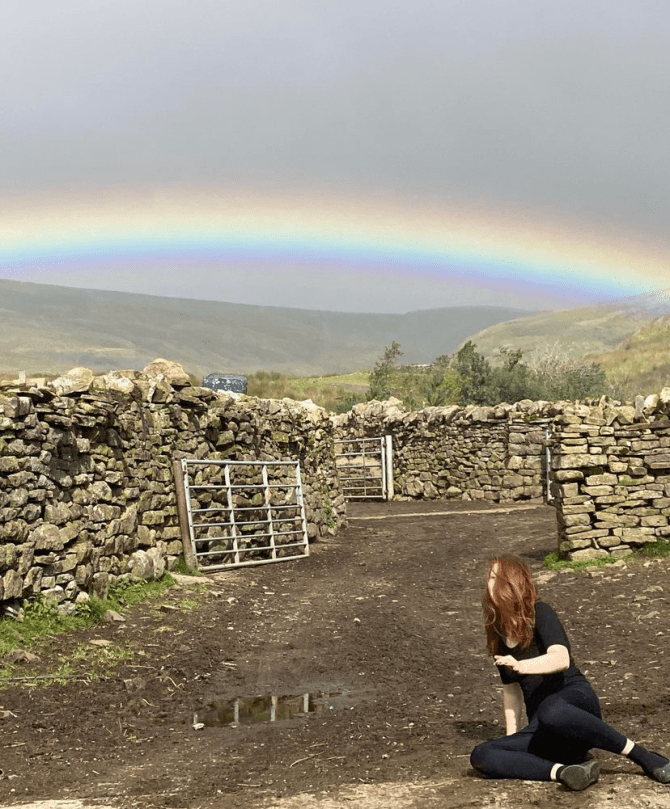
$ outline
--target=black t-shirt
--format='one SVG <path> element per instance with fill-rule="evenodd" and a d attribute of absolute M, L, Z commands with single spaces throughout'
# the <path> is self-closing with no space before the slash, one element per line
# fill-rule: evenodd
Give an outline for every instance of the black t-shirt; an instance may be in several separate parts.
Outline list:
<path fill-rule="evenodd" d="M 542 601 L 535 604 L 535 625 L 532 642 L 528 648 L 523 650 L 518 646 L 510 649 L 502 640 L 500 654 L 513 656 L 516 660 L 527 660 L 544 654 L 551 645 L 564 645 L 570 653 L 570 667 L 565 671 L 552 674 L 538 675 L 525 675 L 519 674 L 504 666 L 498 667 L 503 684 L 519 683 L 523 693 L 527 716 L 529 721 L 543 700 L 549 695 L 557 692 L 570 685 L 588 685 L 588 681 L 574 664 L 567 635 L 558 617 L 551 607 Z"/>

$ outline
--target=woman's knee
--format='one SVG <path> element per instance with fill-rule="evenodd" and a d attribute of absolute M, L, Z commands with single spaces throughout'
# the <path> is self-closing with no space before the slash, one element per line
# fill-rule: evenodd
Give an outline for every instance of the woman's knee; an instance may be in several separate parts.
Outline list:
<path fill-rule="evenodd" d="M 565 711 L 568 705 L 565 701 L 556 695 L 552 695 L 543 701 L 537 711 L 536 716 L 540 725 L 549 729 L 559 729 L 564 725 L 566 720 Z"/>
<path fill-rule="evenodd" d="M 493 752 L 492 746 L 492 742 L 485 742 L 476 746 L 471 753 L 470 758 L 471 767 L 483 774 L 487 773 L 489 763 L 491 760 Z"/>

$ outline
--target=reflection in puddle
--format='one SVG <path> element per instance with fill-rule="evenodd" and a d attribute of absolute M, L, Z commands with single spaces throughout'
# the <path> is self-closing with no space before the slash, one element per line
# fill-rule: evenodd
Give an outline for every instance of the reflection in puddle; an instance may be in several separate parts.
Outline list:
<path fill-rule="evenodd" d="M 242 724 L 246 725 L 287 720 L 301 714 L 312 713 L 335 709 L 334 699 L 340 696 L 341 692 L 333 692 L 327 693 L 318 692 L 295 695 L 273 695 L 238 698 L 222 701 L 215 701 L 194 716 L 193 721 L 194 726 L 199 723 L 205 726 L 211 727 Z"/>

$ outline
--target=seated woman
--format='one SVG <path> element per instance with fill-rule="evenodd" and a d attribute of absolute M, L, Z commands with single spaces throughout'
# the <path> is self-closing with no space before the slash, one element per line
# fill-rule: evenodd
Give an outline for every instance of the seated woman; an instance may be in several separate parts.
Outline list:
<path fill-rule="evenodd" d="M 599 780 L 598 762 L 587 759 L 590 749 L 595 748 L 626 756 L 643 768 L 646 774 L 660 783 L 670 783 L 670 761 L 664 756 L 648 751 L 609 726 L 602 720 L 598 698 L 586 678 L 574 665 L 567 636 L 558 617 L 548 605 L 538 600 L 531 573 L 523 562 L 515 558 L 495 557 L 490 564 L 487 585 L 483 601 L 488 649 L 498 667 L 503 684 L 503 696 L 506 736 L 477 746 L 471 754 L 471 765 L 483 775 L 495 778 L 514 778 L 532 780 L 557 780 L 576 792 Z M 521 729 L 522 710 L 525 703 L 528 725 Z"/>

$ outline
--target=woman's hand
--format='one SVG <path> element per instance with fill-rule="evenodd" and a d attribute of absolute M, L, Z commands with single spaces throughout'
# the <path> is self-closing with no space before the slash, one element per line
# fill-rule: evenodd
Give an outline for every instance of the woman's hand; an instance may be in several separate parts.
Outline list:
<path fill-rule="evenodd" d="M 567 647 L 557 644 L 549 647 L 545 654 L 523 660 L 518 660 L 510 655 L 494 655 L 494 661 L 497 666 L 504 666 L 516 673 L 522 675 L 541 675 L 558 673 L 567 670 L 570 664 L 570 655 Z"/>
<path fill-rule="evenodd" d="M 494 655 L 494 661 L 497 666 L 504 666 L 519 674 L 526 674 L 524 666 L 525 661 L 518 660 L 510 655 Z"/>

